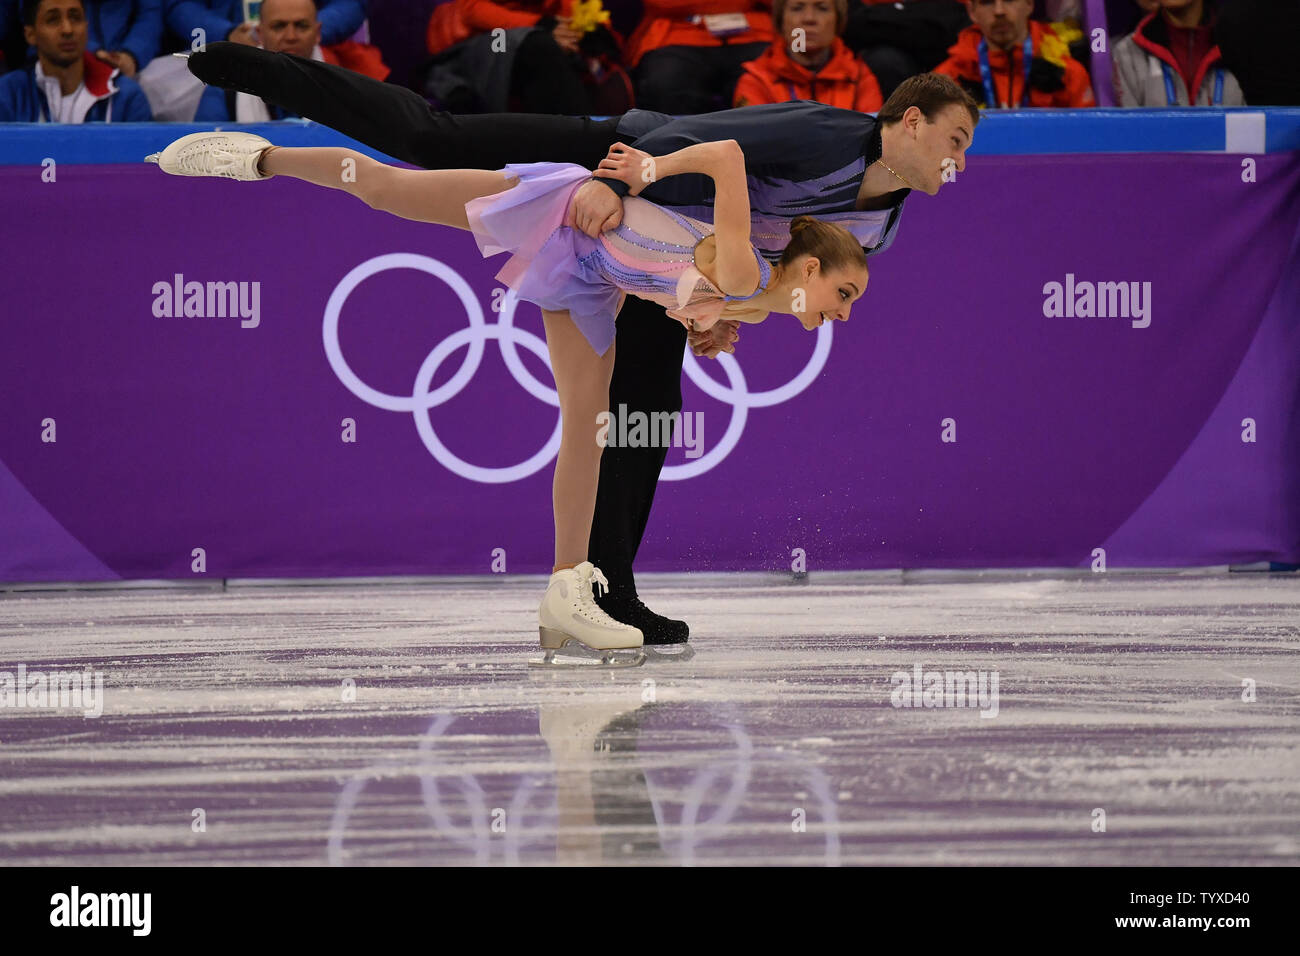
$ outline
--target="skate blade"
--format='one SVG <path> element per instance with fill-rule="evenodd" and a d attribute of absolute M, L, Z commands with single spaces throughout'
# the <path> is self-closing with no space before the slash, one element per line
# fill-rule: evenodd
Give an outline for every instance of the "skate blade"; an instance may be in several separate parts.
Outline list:
<path fill-rule="evenodd" d="M 639 648 L 631 648 L 612 650 L 600 650 L 589 648 L 574 639 L 567 639 L 559 649 L 543 648 L 543 658 L 529 660 L 530 666 L 541 668 L 574 669 L 614 669 L 640 666 L 646 662 L 646 654 Z"/>
<path fill-rule="evenodd" d="M 644 652 L 648 660 L 659 662 L 685 662 L 695 657 L 695 649 L 687 643 L 679 645 L 645 645 Z"/>

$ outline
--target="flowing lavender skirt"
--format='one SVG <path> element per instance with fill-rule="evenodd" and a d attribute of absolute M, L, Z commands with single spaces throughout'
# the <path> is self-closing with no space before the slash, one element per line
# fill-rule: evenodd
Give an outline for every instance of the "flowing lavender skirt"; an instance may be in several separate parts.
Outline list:
<path fill-rule="evenodd" d="M 599 356 L 604 354 L 615 339 L 615 321 L 622 292 L 599 269 L 601 242 L 564 223 L 574 192 L 593 175 L 576 164 L 556 163 L 509 164 L 501 172 L 520 179 L 517 185 L 503 192 L 475 199 L 466 204 L 467 220 L 484 258 L 507 251 L 513 254 L 495 277 L 523 299 L 548 310 L 568 310 L 581 332 Z"/>

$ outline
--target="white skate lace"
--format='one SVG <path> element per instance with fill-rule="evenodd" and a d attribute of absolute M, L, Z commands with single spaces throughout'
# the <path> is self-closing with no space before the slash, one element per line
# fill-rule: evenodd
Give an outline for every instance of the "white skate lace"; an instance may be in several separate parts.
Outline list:
<path fill-rule="evenodd" d="M 609 587 L 608 581 L 600 570 L 593 566 L 588 574 L 579 578 L 580 586 L 580 611 L 587 619 L 607 626 L 626 627 L 626 626 L 612 618 L 595 603 L 594 586 L 598 586 L 608 593 Z"/>
<path fill-rule="evenodd" d="M 237 154 L 221 149 L 211 149 L 209 150 L 198 150 L 181 155 L 177 161 L 181 169 L 188 173 L 207 173 L 212 175 L 227 176 L 240 170 L 244 159 Z"/>

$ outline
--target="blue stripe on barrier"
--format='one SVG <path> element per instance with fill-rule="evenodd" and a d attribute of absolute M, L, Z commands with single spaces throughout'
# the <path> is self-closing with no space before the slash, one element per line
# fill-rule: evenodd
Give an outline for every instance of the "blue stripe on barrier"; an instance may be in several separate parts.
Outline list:
<path fill-rule="evenodd" d="M 1169 152 L 1223 152 L 1225 148 L 1225 116 L 1235 113 L 1263 115 L 1265 125 L 1264 152 L 1300 150 L 1300 108 L 1203 108 L 1028 110 L 986 113 L 980 123 L 969 155 L 1008 155 Z M 153 123 L 69 125 L 49 124 L 0 124 L 0 165 L 37 165 L 50 155 L 68 164 L 134 163 L 185 133 L 209 129 L 236 128 L 265 135 L 286 146 L 349 146 L 380 160 L 390 158 L 316 123 L 295 120 L 250 125 Z"/>
<path fill-rule="evenodd" d="M 341 146 L 353 148 L 376 159 L 392 161 L 390 157 L 319 124 L 301 120 L 287 120 L 260 124 L 169 123 L 138 123 L 73 125 L 51 124 L 0 124 L 0 165 L 39 165 L 44 158 L 51 157 L 69 165 L 139 163 L 149 154 L 160 151 L 175 139 L 192 132 L 221 129 L 236 129 L 264 136 L 282 146 Z"/>
<path fill-rule="evenodd" d="M 978 126 L 970 154 L 997 155 L 1162 152 L 1224 152 L 1226 117 L 1231 114 L 1255 114 L 1265 118 L 1264 152 L 1300 150 L 1300 108 L 1201 108 L 1156 108 L 1055 110 L 1035 109 L 985 115 Z"/>

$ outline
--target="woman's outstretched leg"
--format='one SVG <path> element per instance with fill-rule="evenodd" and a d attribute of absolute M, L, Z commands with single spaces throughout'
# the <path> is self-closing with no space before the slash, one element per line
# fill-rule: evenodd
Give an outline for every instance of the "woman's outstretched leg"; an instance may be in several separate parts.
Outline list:
<path fill-rule="evenodd" d="M 464 205 L 475 199 L 511 189 L 518 180 L 499 171 L 476 169 L 413 170 L 384 164 L 353 150 L 340 147 L 278 148 L 262 137 L 241 131 L 215 131 L 189 134 L 174 141 L 161 151 L 146 158 L 171 175 L 224 177 L 244 181 L 260 180 L 279 175 L 297 178 L 321 186 L 348 192 L 374 208 L 408 219 L 470 229 Z"/>
<path fill-rule="evenodd" d="M 602 449 L 596 439 L 599 428 L 597 417 L 607 409 L 615 351 L 613 346 L 602 356 L 597 356 L 568 313 L 543 310 L 546 338 L 561 407 L 562 439 L 553 480 L 553 504 L 555 524 L 555 570 L 573 567 L 586 560 L 595 503 Z"/>
<path fill-rule="evenodd" d="M 381 163 L 353 150 L 335 147 L 290 148 L 271 146 L 262 156 L 258 169 L 267 175 L 285 175 L 352 194 L 374 208 L 408 219 L 469 229 L 465 205 L 473 199 L 502 192 L 518 181 L 497 171 L 473 169 L 436 170 L 412 170 Z"/>

